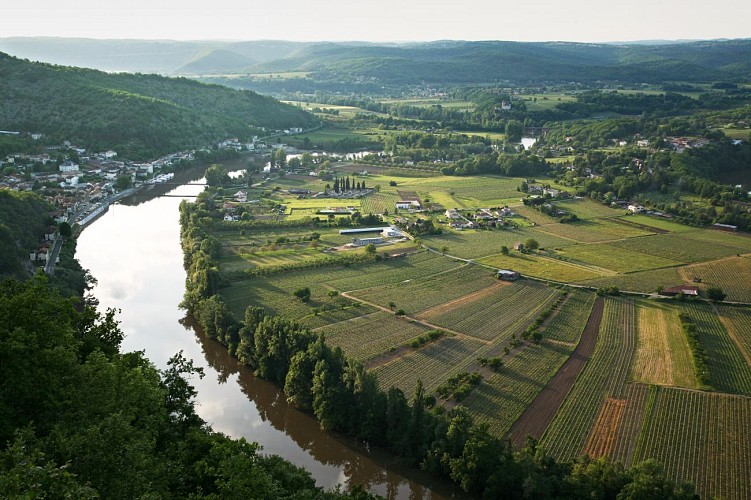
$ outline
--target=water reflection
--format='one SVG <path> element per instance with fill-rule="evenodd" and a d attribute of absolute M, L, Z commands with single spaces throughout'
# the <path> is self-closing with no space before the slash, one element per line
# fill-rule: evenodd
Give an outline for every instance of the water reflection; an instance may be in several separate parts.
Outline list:
<path fill-rule="evenodd" d="M 366 450 L 351 440 L 321 431 L 315 419 L 289 405 L 283 393 L 273 384 L 253 376 L 249 370 L 228 354 L 224 347 L 203 334 L 189 315 L 180 322 L 185 326 L 192 329 L 208 363 L 216 371 L 218 383 L 222 384 L 235 379 L 241 391 L 251 401 L 255 403 L 260 419 L 291 438 L 303 450 L 307 452 L 319 463 L 341 468 L 341 475 L 337 484 L 348 486 L 357 484 L 366 486 L 370 490 L 392 498 L 434 499 L 459 497 L 452 484 L 440 483 L 420 471 L 402 467 L 395 463 L 392 456 L 380 450 Z M 266 452 L 273 452 L 266 447 Z"/>

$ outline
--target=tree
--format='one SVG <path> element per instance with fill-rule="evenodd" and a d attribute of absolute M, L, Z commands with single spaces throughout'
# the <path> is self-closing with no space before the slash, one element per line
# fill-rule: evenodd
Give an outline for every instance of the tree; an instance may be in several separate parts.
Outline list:
<path fill-rule="evenodd" d="M 371 256 L 375 255 L 377 251 L 376 247 L 373 243 L 369 243 L 369 244 L 365 246 L 365 252 L 370 256 Z"/>
<path fill-rule="evenodd" d="M 447 246 L 443 246 L 441 249 L 441 252 L 444 256 L 449 250 L 449 248 Z"/>
<path fill-rule="evenodd" d="M 507 256 L 508 256 L 510 252 L 508 247 L 505 245 L 504 244 L 501 248 L 501 251 L 502 255 Z"/>
<path fill-rule="evenodd" d="M 217 164 L 213 164 L 209 166 L 205 172 L 206 183 L 210 186 L 221 186 L 229 182 L 230 179 L 227 170 L 221 165 Z"/>
<path fill-rule="evenodd" d="M 528 238 L 524 243 L 524 247 L 527 249 L 532 250 L 536 250 L 539 248 L 539 244 L 537 240 L 532 238 Z"/>
<path fill-rule="evenodd" d="M 306 287 L 298 289 L 292 294 L 303 302 L 308 302 L 311 296 L 311 292 L 309 287 Z"/>
<path fill-rule="evenodd" d="M 506 140 L 509 142 L 518 142 L 521 140 L 523 132 L 523 124 L 517 120 L 509 120 L 506 124 L 505 130 L 506 136 Z"/>
<path fill-rule="evenodd" d="M 707 298 L 715 302 L 719 302 L 723 301 L 726 297 L 726 295 L 721 287 L 709 287 L 706 291 Z"/>
<path fill-rule="evenodd" d="M 72 229 L 69 223 L 64 221 L 65 222 L 60 223 L 59 227 L 58 228 L 60 235 L 64 237 L 69 238 L 72 236 Z"/>
<path fill-rule="evenodd" d="M 130 188 L 132 184 L 132 177 L 129 175 L 118 176 L 115 182 L 115 188 L 119 190 L 124 190 Z"/>

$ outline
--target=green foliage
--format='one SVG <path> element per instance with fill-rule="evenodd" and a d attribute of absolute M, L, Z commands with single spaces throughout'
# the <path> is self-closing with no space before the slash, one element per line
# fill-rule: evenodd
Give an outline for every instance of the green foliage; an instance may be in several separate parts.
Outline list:
<path fill-rule="evenodd" d="M 697 334 L 696 324 L 688 314 L 682 312 L 679 314 L 682 330 L 686 338 L 694 360 L 694 369 L 697 381 L 702 386 L 708 387 L 710 382 L 710 374 L 706 359 L 706 355 Z"/>
<path fill-rule="evenodd" d="M 706 291 L 707 298 L 715 302 L 722 302 L 726 297 L 726 295 L 721 287 L 709 287 Z"/>
<path fill-rule="evenodd" d="M 314 118 L 300 109 L 248 91 L 238 91 L 225 87 L 203 84 L 183 78 L 170 79 L 154 75 L 112 73 L 29 62 L 0 53 L 0 96 L 5 104 L 0 110 L 0 120 L 6 128 L 46 133 L 52 140 L 67 140 L 88 148 L 98 150 L 114 149 L 122 156 L 135 160 L 152 158 L 182 149 L 203 147 L 212 142 L 232 136 L 248 139 L 262 128 L 281 129 L 293 126 L 311 126 Z"/>
<path fill-rule="evenodd" d="M 43 238 L 50 220 L 49 215 L 50 206 L 37 195 L 27 192 L 19 192 L 0 188 L 0 276 L 29 277 L 29 253 L 34 250 Z"/>
<path fill-rule="evenodd" d="M 298 289 L 292 294 L 299 299 L 304 302 L 306 302 L 310 299 L 311 293 L 311 292 L 309 287 L 306 287 Z"/>

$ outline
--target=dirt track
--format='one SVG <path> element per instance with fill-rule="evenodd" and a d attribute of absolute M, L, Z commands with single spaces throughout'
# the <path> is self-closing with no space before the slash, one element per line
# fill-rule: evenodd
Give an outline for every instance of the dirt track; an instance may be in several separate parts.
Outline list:
<path fill-rule="evenodd" d="M 597 298 L 579 343 L 570 356 L 516 422 L 512 426 L 508 436 L 515 448 L 521 448 L 524 444 L 525 439 L 529 435 L 537 439 L 541 437 L 555 416 L 593 351 L 596 343 L 603 314 L 604 302 L 602 298 Z"/>

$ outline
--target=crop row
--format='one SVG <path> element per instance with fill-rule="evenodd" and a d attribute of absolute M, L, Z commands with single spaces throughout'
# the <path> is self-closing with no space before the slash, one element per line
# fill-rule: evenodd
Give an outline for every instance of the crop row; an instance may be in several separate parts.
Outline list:
<path fill-rule="evenodd" d="M 556 290 L 531 282 L 518 282 L 511 285 L 500 287 L 491 293 L 483 295 L 474 300 L 444 308 L 433 309 L 420 317 L 440 326 L 459 331 L 465 334 L 488 340 L 497 339 L 501 336 L 510 337 L 509 327 L 516 325 L 521 320 L 530 318 L 540 312 L 557 294 Z"/>
<path fill-rule="evenodd" d="M 376 193 L 369 195 L 362 199 L 362 205 L 361 209 L 364 214 L 383 214 L 384 212 L 393 213 L 395 209 L 395 204 L 401 199 L 397 194 L 383 192 L 381 193 Z"/>
<path fill-rule="evenodd" d="M 423 327 L 382 311 L 379 311 L 371 314 L 329 325 L 318 330 L 325 334 L 326 342 L 333 346 L 339 346 L 345 354 L 359 361 L 364 361 L 387 352 L 392 348 L 405 344 L 409 340 L 424 334 L 428 330 Z"/>
<path fill-rule="evenodd" d="M 476 420 L 488 423 L 491 433 L 500 436 L 505 435 L 570 355 L 574 347 L 557 344 L 543 340 L 540 344 L 531 344 L 509 357 L 504 357 L 505 364 L 502 369 L 485 380 L 471 392 L 463 402 Z"/>
<path fill-rule="evenodd" d="M 702 496 L 746 499 L 751 498 L 751 477 L 748 473 L 751 468 L 751 437 L 747 431 L 751 426 L 751 402 L 749 398 L 664 388 L 659 388 L 652 413 L 642 432 L 640 447 L 633 461 L 655 458 L 665 464 L 667 475 L 677 480 L 692 481 Z"/>
<path fill-rule="evenodd" d="M 723 305 L 718 308 L 721 319 L 726 328 L 740 348 L 745 352 L 747 361 L 751 355 L 751 309 L 745 307 L 743 308 Z"/>
<path fill-rule="evenodd" d="M 684 306 L 687 313 L 696 325 L 696 331 L 700 342 L 704 349 L 705 357 L 710 373 L 710 385 L 719 391 L 751 395 L 751 368 L 736 345 L 732 340 L 710 305 L 691 303 Z"/>
<path fill-rule="evenodd" d="M 465 266 L 448 272 L 370 288 L 353 293 L 357 297 L 387 307 L 393 303 L 397 308 L 402 309 L 408 314 L 413 314 L 424 309 L 442 304 L 500 283 L 488 269 L 477 266 Z"/>
<path fill-rule="evenodd" d="M 540 331 L 545 338 L 565 342 L 575 343 L 578 342 L 593 306 L 596 296 L 592 293 L 577 291 L 571 291 L 569 296 L 559 307 L 558 311 L 554 312 L 553 315 Z"/>
<path fill-rule="evenodd" d="M 602 404 L 606 397 L 622 398 L 622 390 L 627 378 L 636 342 L 634 303 L 629 299 L 610 298 L 606 299 L 603 318 L 594 352 L 556 416 L 543 436 L 543 444 L 552 455 L 563 460 L 569 460 L 577 457 L 582 451 L 600 410 Z"/>
<path fill-rule="evenodd" d="M 378 377 L 379 384 L 382 389 L 387 389 L 392 386 L 397 387 L 410 396 L 416 385 L 418 380 L 422 380 L 426 393 L 430 393 L 448 378 L 466 369 L 468 365 L 476 359 L 478 350 L 485 345 L 481 342 L 464 338 L 446 337 L 410 352 L 384 365 L 377 367 L 373 371 Z"/>

